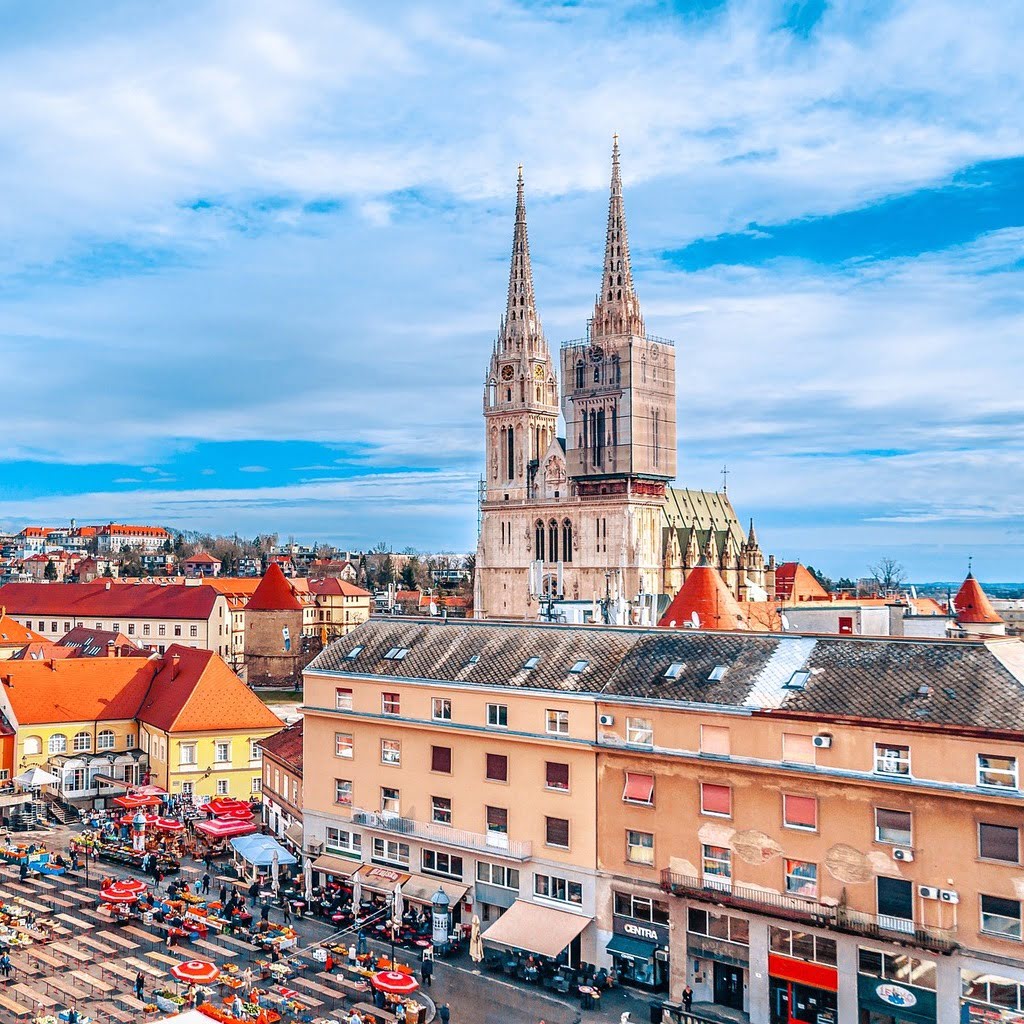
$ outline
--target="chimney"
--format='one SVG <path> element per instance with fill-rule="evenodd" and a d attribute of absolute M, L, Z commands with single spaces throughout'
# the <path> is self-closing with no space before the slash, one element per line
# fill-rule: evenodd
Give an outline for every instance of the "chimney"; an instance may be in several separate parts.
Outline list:
<path fill-rule="evenodd" d="M 111 584 L 109 580 L 105 583 L 105 590 L 109 591 L 111 588 Z"/>
<path fill-rule="evenodd" d="M 113 640 L 108 640 L 107 645 L 107 649 L 106 653 L 108 658 L 112 658 L 116 656 L 116 652 L 115 643 Z"/>
<path fill-rule="evenodd" d="M 170 677 L 172 681 L 177 677 L 180 664 L 180 654 L 174 654 L 171 656 L 170 669 Z"/>
<path fill-rule="evenodd" d="M 51 671 L 57 671 L 57 659 L 51 658 L 48 662 L 48 666 Z"/>

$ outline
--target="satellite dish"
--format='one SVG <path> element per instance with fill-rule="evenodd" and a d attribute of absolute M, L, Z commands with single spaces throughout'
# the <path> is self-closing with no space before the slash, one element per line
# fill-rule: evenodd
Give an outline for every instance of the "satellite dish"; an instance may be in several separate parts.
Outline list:
<path fill-rule="evenodd" d="M 700 618 L 697 612 L 694 611 L 691 613 L 690 620 L 693 628 L 697 629 L 701 628 Z"/>
<path fill-rule="evenodd" d="M 788 618 L 785 613 L 781 613 L 780 616 L 782 626 L 784 631 L 790 631 L 790 624 Z"/>
<path fill-rule="evenodd" d="M 676 626 L 676 619 L 672 619 L 669 624 L 669 628 L 674 629 Z"/>

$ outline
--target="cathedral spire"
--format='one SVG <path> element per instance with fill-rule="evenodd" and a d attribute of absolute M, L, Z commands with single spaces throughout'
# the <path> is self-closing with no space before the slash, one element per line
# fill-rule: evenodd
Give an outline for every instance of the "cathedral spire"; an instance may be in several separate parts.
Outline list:
<path fill-rule="evenodd" d="M 633 283 L 624 205 L 619 157 L 618 135 L 613 136 L 612 166 L 605 255 L 601 289 L 596 299 L 591 331 L 592 336 L 631 334 L 644 335 L 644 325 Z"/>
<path fill-rule="evenodd" d="M 527 230 L 523 169 L 521 163 L 518 168 L 516 209 L 506 311 L 500 338 L 502 351 L 522 349 L 525 344 L 528 349 L 533 348 L 535 341 L 542 332 L 540 321 L 537 315 Z"/>

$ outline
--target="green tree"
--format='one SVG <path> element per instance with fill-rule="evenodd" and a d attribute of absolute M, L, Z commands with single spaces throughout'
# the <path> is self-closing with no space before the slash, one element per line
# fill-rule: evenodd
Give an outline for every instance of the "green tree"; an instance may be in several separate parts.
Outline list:
<path fill-rule="evenodd" d="M 818 571 L 812 565 L 807 566 L 808 571 L 819 583 L 826 591 L 832 591 L 835 587 L 834 581 L 822 572 Z"/>
<path fill-rule="evenodd" d="M 48 559 L 44 571 L 44 578 L 48 581 L 56 581 L 58 575 L 56 567 L 52 559 Z"/>

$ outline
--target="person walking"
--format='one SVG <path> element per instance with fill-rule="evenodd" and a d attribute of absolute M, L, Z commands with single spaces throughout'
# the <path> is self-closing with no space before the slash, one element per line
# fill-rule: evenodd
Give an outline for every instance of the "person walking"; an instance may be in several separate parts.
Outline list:
<path fill-rule="evenodd" d="M 248 890 L 249 897 L 251 906 L 255 907 L 259 892 L 259 885 L 258 881 L 254 880 Z"/>
<path fill-rule="evenodd" d="M 284 898 L 282 906 L 283 918 L 283 923 L 287 926 L 291 926 L 292 922 L 292 914 L 291 905 L 288 899 Z"/>
<path fill-rule="evenodd" d="M 223 907 L 227 901 L 227 897 L 228 893 L 226 884 L 222 883 L 219 894 L 219 901 Z"/>
<path fill-rule="evenodd" d="M 261 921 L 266 924 L 269 921 L 270 905 L 268 901 L 263 901 L 261 908 Z"/>
<path fill-rule="evenodd" d="M 202 876 L 202 895 L 208 895 L 210 891 L 211 879 L 209 871 Z"/>
<path fill-rule="evenodd" d="M 424 950 L 421 967 L 421 973 L 424 985 L 427 989 L 432 987 L 432 978 L 434 967 L 434 961 L 429 949 Z"/>
<path fill-rule="evenodd" d="M 140 970 L 137 974 L 134 983 L 134 992 L 136 1000 L 143 1001 L 145 978 L 143 972 Z"/>
<path fill-rule="evenodd" d="M 437 1008 L 439 1020 L 441 1021 L 441 1024 L 449 1024 L 451 1013 L 449 1004 L 447 1003 L 442 1004 Z"/>
<path fill-rule="evenodd" d="M 5 979 L 10 977 L 12 967 L 12 963 L 8 954 L 5 950 L 0 957 L 0 974 L 2 974 Z"/>
<path fill-rule="evenodd" d="M 693 991 L 689 984 L 687 984 L 682 991 L 682 1001 L 685 1012 L 690 1012 L 693 999 Z"/>

